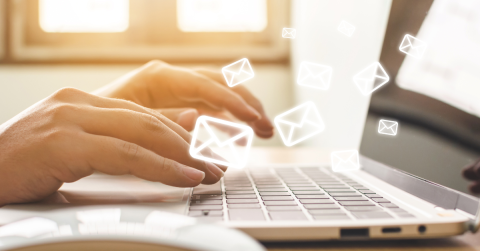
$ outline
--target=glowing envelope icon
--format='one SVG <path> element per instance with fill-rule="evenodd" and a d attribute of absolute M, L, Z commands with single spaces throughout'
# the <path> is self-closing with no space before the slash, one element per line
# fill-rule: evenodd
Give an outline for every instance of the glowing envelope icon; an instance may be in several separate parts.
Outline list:
<path fill-rule="evenodd" d="M 244 58 L 240 60 L 233 63 L 222 68 L 222 72 L 228 85 L 228 86 L 232 87 L 242 83 L 253 78 L 254 77 L 254 73 L 252 68 L 248 60 L 249 59 Z"/>
<path fill-rule="evenodd" d="M 359 158 L 359 156 L 358 151 L 354 150 L 348 150 L 346 151 L 340 151 L 332 152 L 331 155 L 331 162 L 333 172 L 347 171 L 360 169 Z"/>
<path fill-rule="evenodd" d="M 338 27 L 338 31 L 349 37 L 351 37 L 353 34 L 355 30 L 355 26 L 345 21 L 342 21 Z"/>
<path fill-rule="evenodd" d="M 381 119 L 379 122 L 379 124 L 378 133 L 388 135 L 394 136 L 397 134 L 398 130 L 398 122 L 394 121 L 387 120 Z"/>
<path fill-rule="evenodd" d="M 412 36 L 407 34 L 408 35 L 405 35 L 399 48 L 400 51 L 406 54 L 416 58 L 421 58 L 426 50 L 427 46 L 428 45 L 424 42 Z"/>
<path fill-rule="evenodd" d="M 321 132 L 326 128 L 315 105 L 313 102 L 307 102 L 277 116 L 274 120 L 274 122 L 285 145 L 290 146 L 294 145 L 311 137 Z"/>
<path fill-rule="evenodd" d="M 290 28 L 283 28 L 282 33 L 282 37 L 285 38 L 289 38 L 294 39 L 296 35 L 296 29 Z"/>
<path fill-rule="evenodd" d="M 247 163 L 250 150 L 254 134 L 253 129 L 248 126 L 206 116 L 200 116 L 196 122 L 189 151 L 192 157 L 198 159 L 226 166 L 238 168 L 243 168 Z"/>
<path fill-rule="evenodd" d="M 353 80 L 357 86 L 364 95 L 369 95 L 379 88 L 388 83 L 389 79 L 388 75 L 383 68 L 380 63 L 376 62 L 369 66 L 353 77 Z"/>
<path fill-rule="evenodd" d="M 297 79 L 297 83 L 300 85 L 322 90 L 327 90 L 329 87 L 332 74 L 332 68 L 329 66 L 322 65 L 314 63 L 306 62 L 301 62 L 300 68 Z"/>

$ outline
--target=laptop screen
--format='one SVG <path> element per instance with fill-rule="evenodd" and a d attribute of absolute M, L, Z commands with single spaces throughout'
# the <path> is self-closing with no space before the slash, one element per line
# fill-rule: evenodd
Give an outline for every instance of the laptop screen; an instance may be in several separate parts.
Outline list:
<path fill-rule="evenodd" d="M 372 96 L 369 112 L 364 131 L 360 150 L 362 154 L 390 166 L 454 189 L 468 193 L 469 182 L 462 177 L 461 171 L 463 167 L 475 161 L 480 155 L 479 127 L 480 123 L 480 95 L 480 70 L 478 62 L 480 47 L 480 19 L 476 18 L 480 13 L 480 4 L 474 0 L 457 1 L 453 0 L 437 0 L 433 1 L 393 1 L 380 61 L 391 75 L 391 82 Z"/>

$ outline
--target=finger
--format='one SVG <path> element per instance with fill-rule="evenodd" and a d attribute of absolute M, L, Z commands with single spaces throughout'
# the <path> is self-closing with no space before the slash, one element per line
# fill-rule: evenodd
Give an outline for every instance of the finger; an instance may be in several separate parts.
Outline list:
<path fill-rule="evenodd" d="M 225 173 L 217 166 L 211 163 L 195 159 L 190 156 L 189 151 L 190 145 L 170 128 L 152 115 L 147 114 L 124 109 L 91 108 L 86 111 L 82 110 L 78 111 L 78 117 L 83 118 L 75 122 L 82 127 L 84 131 L 92 134 L 113 137 L 125 141 L 136 144 L 161 156 L 191 167 L 197 168 L 205 173 L 204 183 L 216 183 Z"/>
<path fill-rule="evenodd" d="M 261 118 L 261 115 L 252 107 L 238 94 L 226 87 L 201 74 L 180 68 L 171 67 L 162 72 L 160 71 L 157 73 L 158 81 L 168 81 L 173 84 L 170 90 L 173 95 L 182 100 L 191 102 L 197 101 L 201 101 L 215 108 L 223 108 L 228 110 L 236 117 L 243 121 L 255 121 Z"/>
<path fill-rule="evenodd" d="M 480 159 L 475 162 L 466 166 L 462 171 L 463 176 L 467 179 L 472 180 L 480 180 Z"/>
<path fill-rule="evenodd" d="M 184 129 L 188 131 L 192 131 L 194 129 L 195 123 L 199 115 L 199 114 L 196 109 L 188 108 L 170 108 L 168 109 L 154 109 L 158 112 L 179 125 Z"/>
<path fill-rule="evenodd" d="M 469 186 L 469 190 L 473 193 L 478 194 L 480 193 L 480 182 L 479 183 L 478 181 L 473 183 Z"/>
<path fill-rule="evenodd" d="M 92 168 L 107 174 L 116 175 L 131 174 L 143 179 L 160 182 L 168 185 L 180 187 L 191 187 L 196 186 L 201 183 L 205 176 L 204 172 L 161 156 L 136 144 L 107 136 L 93 135 L 85 133 L 82 138 L 85 151 L 83 156 L 88 162 Z"/>
<path fill-rule="evenodd" d="M 272 123 L 267 116 L 261 103 L 246 87 L 241 85 L 238 85 L 230 88 L 237 93 L 251 106 L 256 109 L 256 111 L 260 113 L 261 117 L 258 121 L 250 122 L 251 125 L 254 129 L 256 133 L 259 137 L 268 138 L 273 136 L 273 132 L 274 128 Z M 206 69 L 199 69 L 195 71 L 208 77 L 225 86 L 227 86 L 224 78 L 222 74 L 218 72 Z"/>

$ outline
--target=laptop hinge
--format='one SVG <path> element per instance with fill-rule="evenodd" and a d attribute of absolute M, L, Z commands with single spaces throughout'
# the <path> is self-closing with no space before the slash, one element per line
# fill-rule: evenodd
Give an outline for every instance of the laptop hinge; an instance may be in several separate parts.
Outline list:
<path fill-rule="evenodd" d="M 469 221 L 469 230 L 474 233 L 476 233 L 480 227 L 480 200 L 479 203 L 477 207 L 477 212 L 476 210 L 475 218 Z"/>

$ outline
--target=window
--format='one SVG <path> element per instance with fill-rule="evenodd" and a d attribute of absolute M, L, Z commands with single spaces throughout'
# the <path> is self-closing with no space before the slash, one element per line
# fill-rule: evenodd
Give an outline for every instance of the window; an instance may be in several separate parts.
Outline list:
<path fill-rule="evenodd" d="M 39 23 L 43 31 L 48 32 L 75 32 L 79 33 L 86 32 L 100 32 L 104 33 L 115 32 L 123 32 L 128 28 L 129 22 L 129 0 L 40 0 L 39 5 Z"/>
<path fill-rule="evenodd" d="M 282 27 L 289 27 L 289 0 L 151 0 L 9 0 L 9 60 L 17 62 L 129 62 L 143 62 L 153 59 L 161 59 L 172 63 L 185 62 L 226 62 L 246 57 L 253 61 L 272 62 L 288 62 L 288 41 L 281 37 Z"/>

